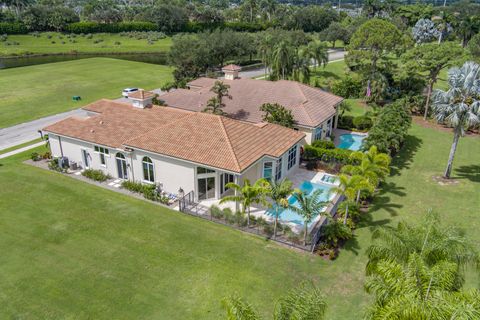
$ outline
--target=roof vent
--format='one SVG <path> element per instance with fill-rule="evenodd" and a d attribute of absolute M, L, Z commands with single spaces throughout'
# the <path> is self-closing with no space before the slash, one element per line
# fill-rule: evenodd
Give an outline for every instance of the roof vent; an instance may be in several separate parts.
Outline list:
<path fill-rule="evenodd" d="M 239 78 L 239 70 L 240 72 L 242 68 L 240 66 L 232 64 L 225 66 L 222 68 L 222 72 L 224 72 L 225 78 L 227 80 L 234 80 L 238 78 Z"/>

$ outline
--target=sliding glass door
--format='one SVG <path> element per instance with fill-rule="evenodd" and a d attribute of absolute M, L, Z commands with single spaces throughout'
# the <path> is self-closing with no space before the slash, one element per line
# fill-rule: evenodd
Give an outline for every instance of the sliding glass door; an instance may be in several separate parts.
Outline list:
<path fill-rule="evenodd" d="M 198 197 L 199 201 L 208 199 L 213 198 L 215 198 L 215 177 L 208 177 L 204 178 L 199 178 L 197 179 L 198 185 Z"/>

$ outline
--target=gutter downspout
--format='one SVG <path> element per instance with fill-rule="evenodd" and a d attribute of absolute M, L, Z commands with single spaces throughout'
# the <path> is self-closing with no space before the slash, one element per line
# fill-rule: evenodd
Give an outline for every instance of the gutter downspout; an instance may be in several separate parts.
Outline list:
<path fill-rule="evenodd" d="M 61 140 L 61 136 L 58 136 L 60 150 L 61 152 L 61 156 L 64 157 L 64 156 Z"/>

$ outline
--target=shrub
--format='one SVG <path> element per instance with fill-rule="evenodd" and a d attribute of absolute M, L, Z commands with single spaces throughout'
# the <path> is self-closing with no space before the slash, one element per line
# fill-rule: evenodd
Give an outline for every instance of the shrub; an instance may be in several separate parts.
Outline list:
<path fill-rule="evenodd" d="M 213 204 L 210 208 L 210 212 L 211 216 L 218 219 L 223 218 L 223 212 L 218 206 L 214 205 Z"/>
<path fill-rule="evenodd" d="M 57 157 L 56 159 L 52 159 L 52 160 L 48 162 L 48 168 L 51 170 L 61 172 L 66 172 L 66 169 L 61 168 L 59 165 L 59 160 Z"/>
<path fill-rule="evenodd" d="M 82 175 L 87 178 L 94 180 L 94 181 L 103 182 L 110 178 L 110 176 L 103 173 L 101 170 L 87 169 L 82 172 Z"/>
<path fill-rule="evenodd" d="M 326 140 L 317 140 L 312 143 L 312 145 L 313 147 L 327 149 L 335 149 L 335 145 L 332 141 Z"/>
<path fill-rule="evenodd" d="M 139 193 L 143 193 L 143 189 L 144 187 L 141 183 L 130 181 L 126 180 L 128 181 L 123 181 L 121 185 L 124 188 L 133 192 Z"/>
<path fill-rule="evenodd" d="M 349 159 L 352 152 L 351 150 L 343 149 L 335 148 L 337 149 L 330 149 L 318 148 L 308 145 L 304 147 L 304 152 L 303 156 L 305 160 L 321 160 L 328 163 L 331 162 L 346 164 L 355 164 L 353 159 Z"/>
<path fill-rule="evenodd" d="M 345 115 L 340 117 L 339 116 L 337 128 L 349 130 L 352 128 L 353 128 L 353 121 L 354 117 L 349 115 Z"/>
<path fill-rule="evenodd" d="M 272 236 L 274 231 L 274 227 L 270 224 L 267 223 L 267 224 L 263 226 L 263 230 L 266 234 L 266 235 L 270 237 L 271 236 Z"/>
<path fill-rule="evenodd" d="M 51 152 L 47 151 L 42 155 L 42 159 L 51 159 Z"/>
<path fill-rule="evenodd" d="M 353 119 L 353 127 L 359 130 L 366 130 L 370 129 L 373 125 L 373 122 L 371 118 L 366 116 L 358 116 L 354 118 Z"/>
<path fill-rule="evenodd" d="M 30 160 L 37 161 L 38 161 L 42 159 L 38 153 L 37 152 L 33 152 L 30 157 L 32 159 Z"/>
<path fill-rule="evenodd" d="M 290 242 L 295 243 L 300 243 L 300 236 L 296 233 L 292 231 L 288 231 L 287 234 L 287 238 Z"/>
<path fill-rule="evenodd" d="M 13 23 L 7 22 L 0 22 L 0 34 L 27 34 L 28 30 L 24 24 L 16 22 L 11 22 Z"/>
<path fill-rule="evenodd" d="M 65 30 L 71 33 L 77 34 L 88 33 L 115 33 L 137 31 L 155 31 L 158 29 L 155 23 L 148 22 L 134 21 L 130 22 L 110 23 L 102 23 L 86 21 L 72 23 L 66 26 Z"/>
<path fill-rule="evenodd" d="M 370 130 L 368 136 L 364 141 L 362 148 L 367 151 L 372 146 L 377 146 L 379 152 L 392 154 L 399 151 L 404 142 L 412 121 L 407 102 L 403 99 L 400 99 L 382 108 L 378 115 L 375 123 Z"/>
<path fill-rule="evenodd" d="M 223 213 L 225 220 L 227 223 L 231 224 L 235 223 L 235 217 L 231 209 L 229 208 L 225 208 L 223 211 Z"/>
<path fill-rule="evenodd" d="M 146 184 L 144 185 L 143 186 L 143 194 L 144 198 L 145 198 L 152 201 L 157 201 L 156 186 L 152 184 Z"/>
<path fill-rule="evenodd" d="M 339 221 L 335 219 L 332 219 L 329 224 L 325 225 L 322 230 L 322 236 L 326 241 L 334 246 L 337 246 L 339 240 L 347 240 L 352 238 L 353 234 L 350 228 Z"/>
<path fill-rule="evenodd" d="M 334 82 L 332 86 L 332 92 L 335 94 L 340 96 L 344 98 L 358 98 L 363 90 L 361 81 L 355 79 L 350 76 L 346 76 L 344 79 L 340 80 Z"/>

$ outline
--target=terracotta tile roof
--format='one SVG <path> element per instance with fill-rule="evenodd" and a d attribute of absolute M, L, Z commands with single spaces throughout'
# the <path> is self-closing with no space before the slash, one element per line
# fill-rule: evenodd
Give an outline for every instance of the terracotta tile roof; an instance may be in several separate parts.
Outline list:
<path fill-rule="evenodd" d="M 216 115 L 184 111 L 172 108 L 155 106 L 145 109 L 140 109 L 132 107 L 128 104 L 105 100 L 101 100 L 85 107 L 86 110 L 93 111 L 98 113 L 86 119 L 69 118 L 46 127 L 45 131 L 117 148 L 132 147 L 209 166 L 240 173 L 265 155 L 279 157 L 305 136 L 303 133 L 272 124 L 265 124 L 261 126 Z"/>
<path fill-rule="evenodd" d="M 319 89 L 315 88 L 293 81 L 284 80 L 276 81 L 271 81 L 248 79 L 222 80 L 230 86 L 229 93 L 232 99 L 224 98 L 225 107 L 224 111 L 232 118 L 256 123 L 262 121 L 263 113 L 259 109 L 263 103 L 278 103 L 291 110 L 298 125 L 310 127 L 315 127 L 325 121 L 336 113 L 335 106 L 344 99 Z M 165 94 L 160 97 L 168 106 L 193 111 L 202 111 L 210 98 L 215 94 L 209 91 L 217 79 L 200 78 L 188 83 L 192 90 L 180 89 Z"/>
<path fill-rule="evenodd" d="M 222 70 L 231 71 L 240 71 L 242 68 L 239 66 L 234 64 L 231 64 L 227 65 L 223 67 L 222 66 Z"/>
<path fill-rule="evenodd" d="M 140 100 L 151 98 L 152 98 L 157 94 L 149 91 L 139 90 L 134 92 L 133 92 L 128 95 L 129 98 L 138 99 L 142 99 Z"/>

